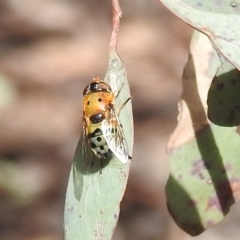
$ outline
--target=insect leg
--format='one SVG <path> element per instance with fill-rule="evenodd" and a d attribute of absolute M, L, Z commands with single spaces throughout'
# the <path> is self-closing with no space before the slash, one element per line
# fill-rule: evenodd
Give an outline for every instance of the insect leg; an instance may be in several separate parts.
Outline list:
<path fill-rule="evenodd" d="M 102 174 L 103 164 L 103 159 L 100 159 L 100 169 L 99 173 Z"/>
<path fill-rule="evenodd" d="M 117 98 L 123 88 L 124 83 L 123 83 L 117 92 L 115 96 L 115 100 Z"/>
<path fill-rule="evenodd" d="M 117 112 L 117 116 L 119 116 L 120 113 L 123 108 L 128 102 L 128 101 L 132 99 L 130 96 L 123 104 L 122 102 L 122 104 L 118 110 Z"/>

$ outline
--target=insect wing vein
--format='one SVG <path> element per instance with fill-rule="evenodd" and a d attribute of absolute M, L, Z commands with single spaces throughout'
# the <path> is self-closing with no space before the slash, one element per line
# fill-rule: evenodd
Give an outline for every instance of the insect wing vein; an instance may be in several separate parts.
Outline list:
<path fill-rule="evenodd" d="M 103 134 L 109 147 L 115 156 L 123 163 L 127 163 L 128 159 L 129 159 L 127 142 L 124 136 L 123 129 L 121 128 L 119 120 L 114 110 L 111 110 L 111 117 L 107 120 L 102 121 L 102 126 Z"/>

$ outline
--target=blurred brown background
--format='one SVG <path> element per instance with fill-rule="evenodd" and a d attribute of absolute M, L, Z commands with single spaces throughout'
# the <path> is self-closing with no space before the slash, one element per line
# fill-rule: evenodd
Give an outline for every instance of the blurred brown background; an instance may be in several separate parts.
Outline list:
<path fill-rule="evenodd" d="M 108 62 L 108 49 L 112 22 L 111 1 L 83 0 L 0 0 L 0 240 L 63 240 L 63 214 L 64 200 L 70 166 L 81 130 L 82 102 L 82 89 L 94 77 L 104 77 Z M 123 17 L 121 21 L 118 51 L 126 67 L 132 93 L 135 128 L 135 139 L 134 152 L 129 181 L 123 202 L 120 219 L 112 240 L 170 240 L 181 239 L 188 240 L 192 238 L 180 230 L 175 224 L 166 209 L 164 189 L 169 171 L 168 157 L 165 152 L 167 141 L 177 122 L 177 104 L 181 91 L 181 75 L 187 58 L 189 42 L 193 30 L 166 10 L 158 1 L 122 0 Z M 230 215 L 225 222 L 216 228 L 196 238 L 200 240 L 213 239 L 238 239 L 239 231 L 236 227 L 240 220 L 237 207 L 235 213 Z"/>

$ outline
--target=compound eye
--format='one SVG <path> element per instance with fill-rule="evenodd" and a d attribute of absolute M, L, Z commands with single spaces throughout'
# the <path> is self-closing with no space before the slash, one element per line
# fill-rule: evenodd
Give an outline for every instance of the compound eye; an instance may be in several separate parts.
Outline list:
<path fill-rule="evenodd" d="M 111 91 L 111 87 L 106 83 L 104 82 L 102 82 L 98 84 L 98 88 L 104 91 Z"/>
<path fill-rule="evenodd" d="M 84 88 L 83 92 L 83 96 L 87 94 L 89 91 L 89 85 L 88 85 Z"/>

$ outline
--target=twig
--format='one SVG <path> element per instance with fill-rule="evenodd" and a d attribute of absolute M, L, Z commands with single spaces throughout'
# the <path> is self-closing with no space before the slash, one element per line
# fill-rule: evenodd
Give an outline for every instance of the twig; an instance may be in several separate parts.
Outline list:
<path fill-rule="evenodd" d="M 111 37 L 110 42 L 110 51 L 115 51 L 117 50 L 118 32 L 119 32 L 120 18 L 122 14 L 122 11 L 120 7 L 119 2 L 118 0 L 112 0 L 113 16 L 113 28 Z"/>

